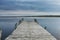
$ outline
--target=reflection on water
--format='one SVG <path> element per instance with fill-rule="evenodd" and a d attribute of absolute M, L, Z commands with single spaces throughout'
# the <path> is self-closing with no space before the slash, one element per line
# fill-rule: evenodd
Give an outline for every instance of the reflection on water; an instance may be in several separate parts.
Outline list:
<path fill-rule="evenodd" d="M 39 23 L 42 27 L 47 27 L 46 30 L 47 30 L 59 40 L 60 40 L 60 18 L 41 18 L 37 19 Z M 3 31 L 2 34 L 2 40 L 3 40 L 10 34 L 12 34 L 10 33 L 14 30 L 15 24 L 16 23 L 17 23 L 19 19 L 15 18 L 17 19 L 10 19 L 12 18 L 8 19 L 7 18 L 5 19 L 0 19 L 0 26 L 1 26 Z M 30 19 L 29 18 L 29 20 L 30 20 Z"/>

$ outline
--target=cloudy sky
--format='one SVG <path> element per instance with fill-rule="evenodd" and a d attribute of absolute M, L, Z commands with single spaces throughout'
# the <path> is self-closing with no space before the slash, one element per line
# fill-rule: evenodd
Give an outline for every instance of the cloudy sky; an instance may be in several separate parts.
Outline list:
<path fill-rule="evenodd" d="M 55 11 L 60 12 L 60 0 L 0 0 L 0 10 L 31 10 L 44 11 L 50 12 L 52 11 L 55 12 L 53 11 L 57 12 Z"/>

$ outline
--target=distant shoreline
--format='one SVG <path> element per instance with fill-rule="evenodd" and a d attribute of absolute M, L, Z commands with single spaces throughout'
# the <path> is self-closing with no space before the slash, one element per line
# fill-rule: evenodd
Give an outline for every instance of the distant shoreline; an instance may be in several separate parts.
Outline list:
<path fill-rule="evenodd" d="M 54 16 L 59 17 L 60 17 L 60 12 L 41 12 L 35 11 L 31 10 L 33 11 L 29 10 L 18 10 L 12 11 L 0 10 L 0 16 L 22 16 L 20 17 L 25 16 L 30 16 L 34 17 L 32 16 L 40 17 L 38 16 L 43 17 L 41 16 L 46 17 L 44 16 L 51 17 L 56 17 Z"/>

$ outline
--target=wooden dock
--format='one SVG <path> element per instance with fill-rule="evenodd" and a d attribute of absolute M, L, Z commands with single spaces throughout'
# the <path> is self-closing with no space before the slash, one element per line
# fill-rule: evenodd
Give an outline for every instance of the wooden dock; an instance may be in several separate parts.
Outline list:
<path fill-rule="evenodd" d="M 5 39 L 6 40 L 58 40 L 50 34 L 50 33 L 40 26 L 37 22 L 33 21 L 22 21 L 20 25 L 18 25 L 15 31 L 12 31 L 14 32 Z"/>

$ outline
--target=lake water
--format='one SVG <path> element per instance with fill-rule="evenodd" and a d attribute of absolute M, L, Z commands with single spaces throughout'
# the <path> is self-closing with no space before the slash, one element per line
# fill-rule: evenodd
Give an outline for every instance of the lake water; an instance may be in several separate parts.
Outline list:
<path fill-rule="evenodd" d="M 3 40 L 10 34 L 12 34 L 10 33 L 14 30 L 15 24 L 16 23 L 18 22 L 18 19 L 0 19 L 0 25 L 2 28 L 2 40 Z"/>
<path fill-rule="evenodd" d="M 59 40 L 60 40 L 60 18 L 45 18 L 43 19 L 38 19 L 39 24 L 43 27 L 46 27 L 46 30 L 49 32 L 55 37 Z"/>
<path fill-rule="evenodd" d="M 37 18 L 38 23 L 43 27 L 48 27 L 45 29 L 49 32 L 59 40 L 60 40 L 60 18 Z M 7 36 L 13 32 L 15 26 L 15 22 L 16 23 L 21 19 L 16 18 L 12 18 L 8 19 L 9 18 L 2 18 L 4 19 L 0 18 L 0 27 L 2 27 L 2 32 L 3 30 L 2 35 L 2 40 L 4 40 Z"/>

